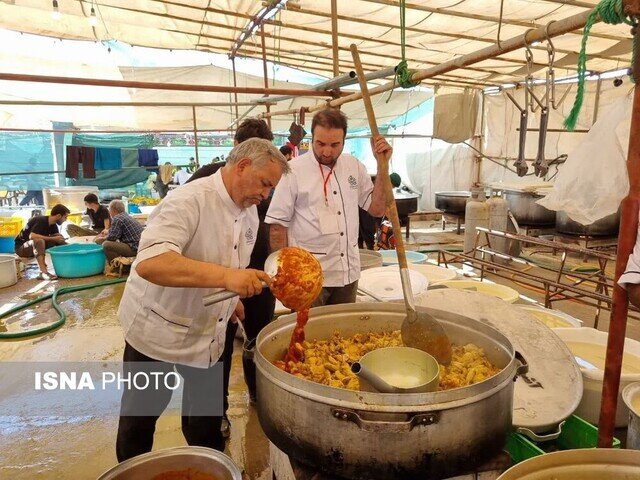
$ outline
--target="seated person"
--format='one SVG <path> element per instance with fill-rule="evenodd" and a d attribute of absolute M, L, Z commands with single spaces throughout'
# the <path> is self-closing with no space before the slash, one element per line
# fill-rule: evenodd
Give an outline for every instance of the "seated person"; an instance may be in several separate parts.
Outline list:
<path fill-rule="evenodd" d="M 173 177 L 173 183 L 177 185 L 182 185 L 188 181 L 191 176 L 191 174 L 184 170 L 183 171 L 181 167 L 177 167 L 177 171 L 175 173 Z"/>
<path fill-rule="evenodd" d="M 132 257 L 136 256 L 139 243 L 143 228 L 141 224 L 125 212 L 125 208 L 124 203 L 120 200 L 112 200 L 109 205 L 109 212 L 111 216 L 111 224 L 109 229 L 102 232 L 94 241 L 102 244 L 106 258 L 109 262 L 118 257 Z"/>
<path fill-rule="evenodd" d="M 65 222 L 70 211 L 67 207 L 61 204 L 57 204 L 51 210 L 50 215 L 46 216 L 39 215 L 31 218 L 15 239 L 15 252 L 18 256 L 30 258 L 35 257 L 40 269 L 39 279 L 50 280 L 58 277 L 48 272 L 45 260 L 45 253 L 46 249 L 57 245 L 65 244 L 65 240 L 57 227 Z"/>
<path fill-rule="evenodd" d="M 84 203 L 87 208 L 85 215 L 89 216 L 91 220 L 91 224 L 90 228 L 86 228 L 73 224 L 69 224 L 67 227 L 67 233 L 69 237 L 86 236 L 94 236 L 106 229 L 109 229 L 110 223 L 110 217 L 108 209 L 104 206 L 100 204 L 97 195 L 91 192 L 84 197 Z"/>
<path fill-rule="evenodd" d="M 291 147 L 287 145 L 280 147 L 280 151 L 286 159 L 288 161 L 292 160 L 293 155 L 293 151 Z"/>

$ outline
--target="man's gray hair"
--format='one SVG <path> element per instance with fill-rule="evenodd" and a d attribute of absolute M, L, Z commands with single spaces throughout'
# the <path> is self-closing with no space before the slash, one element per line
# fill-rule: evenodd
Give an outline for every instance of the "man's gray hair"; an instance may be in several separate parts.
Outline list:
<path fill-rule="evenodd" d="M 232 166 L 245 158 L 251 159 L 253 166 L 257 168 L 263 168 L 270 162 L 275 162 L 280 166 L 283 174 L 288 174 L 290 171 L 290 167 L 287 161 L 278 148 L 274 146 L 272 142 L 268 140 L 257 138 L 250 138 L 237 145 L 229 154 L 227 160 L 227 165 Z"/>
<path fill-rule="evenodd" d="M 115 199 L 116 200 L 112 200 L 109 204 L 109 209 L 112 210 L 118 214 L 126 212 L 125 211 L 125 206 L 123 201 Z"/>

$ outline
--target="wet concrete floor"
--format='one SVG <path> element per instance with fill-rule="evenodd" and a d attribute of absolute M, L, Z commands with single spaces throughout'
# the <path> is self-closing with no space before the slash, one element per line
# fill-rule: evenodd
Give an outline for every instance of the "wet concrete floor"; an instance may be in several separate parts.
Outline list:
<path fill-rule="evenodd" d="M 118 416 L 107 417 L 94 415 L 30 417 L 24 416 L 3 416 L 0 412 L 0 479 L 24 480 L 55 479 L 75 480 L 94 479 L 117 462 L 115 454 L 115 442 Z M 124 346 L 123 336 L 116 314 L 125 284 L 118 284 L 77 292 L 61 297 L 60 303 L 68 317 L 64 326 L 42 335 L 18 340 L 3 340 L 0 344 L 0 362 L 71 361 L 75 362 L 120 361 Z M 241 366 L 241 344 L 238 340 L 234 356 L 230 388 L 230 407 L 228 413 L 232 427 L 231 437 L 225 450 L 243 470 L 245 479 L 265 480 L 272 478 L 268 466 L 269 444 L 260 427 L 255 407 L 250 406 Z M 30 264 L 17 285 L 0 290 L 0 312 L 6 311 L 14 304 L 19 304 L 51 292 L 61 286 L 85 284 L 105 280 L 103 276 L 45 282 L 36 279 L 37 270 Z M 49 300 L 0 321 L 0 331 L 13 331 L 36 328 L 56 321 L 58 317 Z M 180 426 L 179 406 L 172 403 L 158 422 L 154 442 L 154 450 L 171 447 L 186 445 Z M 36 398 L 19 398 L 21 402 L 31 403 Z"/>

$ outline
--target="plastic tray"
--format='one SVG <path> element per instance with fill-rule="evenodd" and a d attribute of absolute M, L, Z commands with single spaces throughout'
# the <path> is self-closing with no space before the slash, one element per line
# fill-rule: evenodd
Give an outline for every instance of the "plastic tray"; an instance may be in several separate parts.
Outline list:
<path fill-rule="evenodd" d="M 595 448 L 597 444 L 598 431 L 596 427 L 576 415 L 572 415 L 566 421 L 562 428 L 562 432 L 556 440 L 542 443 L 537 443 L 518 433 L 512 432 L 508 435 L 505 450 L 511 457 L 513 463 L 515 464 L 534 457 L 560 450 L 566 450 L 586 448 Z M 613 442 L 613 448 L 620 448 L 620 440 L 614 437 Z"/>

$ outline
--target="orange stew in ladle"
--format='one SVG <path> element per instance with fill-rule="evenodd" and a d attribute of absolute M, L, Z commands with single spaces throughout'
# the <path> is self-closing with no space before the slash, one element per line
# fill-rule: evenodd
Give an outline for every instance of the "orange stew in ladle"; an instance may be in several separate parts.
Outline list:
<path fill-rule="evenodd" d="M 322 289 L 323 277 L 320 264 L 314 256 L 305 250 L 293 247 L 286 247 L 281 250 L 278 260 L 278 270 L 271 287 L 274 296 L 280 300 L 284 306 L 297 312 L 296 325 L 292 333 L 289 348 L 284 360 L 275 363 L 280 369 L 287 370 L 288 363 L 303 360 L 303 351 L 302 344 L 305 339 L 304 329 L 309 317 L 309 308 Z"/>

